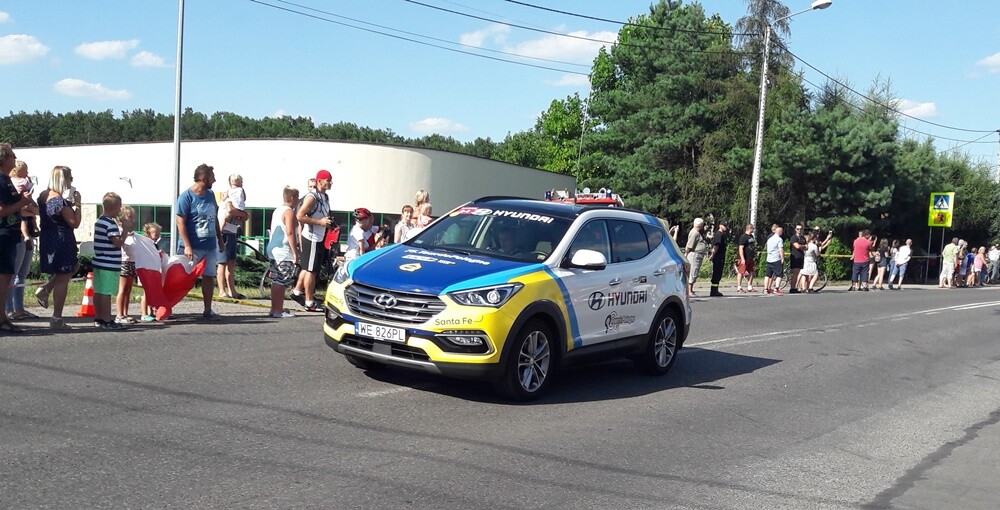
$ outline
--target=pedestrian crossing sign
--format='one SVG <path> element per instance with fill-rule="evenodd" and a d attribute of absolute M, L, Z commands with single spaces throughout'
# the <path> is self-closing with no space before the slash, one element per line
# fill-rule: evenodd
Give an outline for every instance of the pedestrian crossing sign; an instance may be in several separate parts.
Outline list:
<path fill-rule="evenodd" d="M 944 227 L 948 228 L 952 227 L 952 215 L 954 208 L 954 204 L 955 192 L 935 192 L 930 195 L 929 213 L 928 222 L 928 227 Z"/>

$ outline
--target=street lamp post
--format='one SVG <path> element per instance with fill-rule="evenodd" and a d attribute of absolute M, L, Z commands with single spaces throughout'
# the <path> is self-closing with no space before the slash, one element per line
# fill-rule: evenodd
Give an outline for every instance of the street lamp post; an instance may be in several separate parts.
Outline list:
<path fill-rule="evenodd" d="M 756 226 L 756 219 L 758 207 L 758 197 L 759 193 L 764 127 L 764 121 L 766 101 L 769 50 L 772 27 L 771 23 L 765 23 L 765 36 L 763 50 L 763 58 L 761 68 L 761 76 L 759 100 L 759 115 L 757 124 L 750 204 L 750 218 L 749 223 Z M 774 20 L 775 24 L 779 22 L 809 11 L 824 9 L 832 5 L 832 0 L 814 0 L 809 8 Z"/>
<path fill-rule="evenodd" d="M 177 203 L 177 198 L 180 192 L 181 131 L 182 109 L 182 73 L 183 51 L 184 1 L 178 0 L 178 16 L 175 85 L 175 108 L 174 131 L 174 161 L 173 192 L 171 199 L 171 212 L 169 228 L 171 234 L 169 240 L 169 255 L 177 255 L 177 241 L 181 238 L 176 225 Z"/>

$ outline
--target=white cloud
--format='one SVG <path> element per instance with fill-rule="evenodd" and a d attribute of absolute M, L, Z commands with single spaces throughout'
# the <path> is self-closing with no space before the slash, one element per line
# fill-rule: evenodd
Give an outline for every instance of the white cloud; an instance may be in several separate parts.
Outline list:
<path fill-rule="evenodd" d="M 409 123 L 408 127 L 414 132 L 422 134 L 449 134 L 469 131 L 468 127 L 460 123 L 448 119 L 431 117 L 419 121 Z"/>
<path fill-rule="evenodd" d="M 10 21 L 11 17 L 10 17 L 9 13 L 1 11 L 0 12 L 0 24 L 6 23 Z"/>
<path fill-rule="evenodd" d="M 133 67 L 167 67 L 167 65 L 162 57 L 147 51 L 140 51 L 131 57 L 130 62 Z"/>
<path fill-rule="evenodd" d="M 1000 52 L 997 53 L 982 59 L 976 63 L 976 65 L 985 67 L 987 68 L 987 72 L 991 74 L 1000 73 Z"/>
<path fill-rule="evenodd" d="M 127 52 L 132 49 L 136 48 L 139 44 L 139 40 L 133 39 L 125 41 L 118 40 L 110 41 L 102 41 L 80 44 L 74 49 L 75 53 L 85 58 L 95 60 L 116 59 L 120 60 L 125 58 Z"/>
<path fill-rule="evenodd" d="M 17 64 L 41 57 L 47 54 L 50 49 L 38 41 L 35 37 L 24 34 L 13 34 L 0 37 L 0 65 Z"/>
<path fill-rule="evenodd" d="M 504 42 L 510 31 L 509 25 L 493 24 L 486 28 L 473 32 L 462 34 L 460 36 L 460 42 L 463 44 L 477 47 L 481 47 L 485 41 L 489 40 L 494 43 L 500 44 Z"/>
<path fill-rule="evenodd" d="M 897 109 L 903 113 L 910 116 L 920 118 L 931 118 L 937 116 L 936 105 L 934 102 L 919 103 L 906 99 L 902 99 L 899 103 Z"/>
<path fill-rule="evenodd" d="M 312 115 L 294 114 L 280 108 L 267 117 L 276 119 L 280 119 L 286 117 L 294 119 L 305 119 L 312 120 Z"/>
<path fill-rule="evenodd" d="M 527 41 L 505 48 L 505 51 L 527 56 L 572 62 L 590 65 L 602 46 L 608 46 L 617 40 L 617 33 L 607 31 L 590 33 L 583 31 L 572 31 L 569 35 L 610 42 L 597 42 L 589 40 L 551 35 L 547 35 L 539 39 Z"/>
<path fill-rule="evenodd" d="M 59 81 L 53 87 L 56 92 L 73 97 L 80 97 L 102 101 L 125 100 L 131 99 L 132 95 L 128 90 L 113 90 L 106 87 L 99 83 L 89 83 L 79 79 L 68 78 Z"/>
<path fill-rule="evenodd" d="M 576 87 L 585 87 L 589 88 L 590 82 L 589 77 L 585 75 L 573 74 L 567 74 L 562 75 L 558 80 L 549 82 L 550 85 L 562 87 L 567 87 L 571 86 Z"/>

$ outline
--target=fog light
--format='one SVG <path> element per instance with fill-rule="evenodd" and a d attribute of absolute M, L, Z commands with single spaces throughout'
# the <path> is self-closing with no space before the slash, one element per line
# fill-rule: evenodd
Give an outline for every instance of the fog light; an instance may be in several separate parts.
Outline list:
<path fill-rule="evenodd" d="M 435 334 L 434 339 L 435 343 L 445 351 L 472 354 L 485 354 L 492 351 L 488 336 L 485 331 L 477 330 L 450 330 Z"/>
<path fill-rule="evenodd" d="M 484 344 L 484 339 L 478 336 L 460 335 L 441 335 L 448 341 L 457 345 L 464 346 L 480 346 Z"/>
<path fill-rule="evenodd" d="M 328 302 L 326 307 L 325 314 L 327 321 L 336 321 L 341 319 L 341 317 L 334 307 L 330 306 Z"/>

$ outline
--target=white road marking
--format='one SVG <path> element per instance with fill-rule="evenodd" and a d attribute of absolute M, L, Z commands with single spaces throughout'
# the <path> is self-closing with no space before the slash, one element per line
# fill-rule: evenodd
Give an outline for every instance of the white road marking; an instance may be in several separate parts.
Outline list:
<path fill-rule="evenodd" d="M 374 398 L 392 394 L 405 392 L 413 390 L 409 387 L 397 387 L 378 391 L 364 392 L 355 395 L 361 398 Z"/>
<path fill-rule="evenodd" d="M 697 347 L 723 343 L 729 343 L 734 346 L 765 341 L 792 338 L 809 333 L 818 334 L 837 331 L 842 327 L 854 325 L 839 323 L 834 324 L 772 332 L 723 338 L 688 344 L 684 346 L 691 347 Z M 873 325 L 886 320 L 894 321 L 903 320 L 915 315 L 932 315 L 944 311 L 959 311 L 1000 305 L 1000 300 L 987 302 L 975 303 L 902 313 L 877 318 L 873 321 L 866 321 L 864 325 Z"/>
<path fill-rule="evenodd" d="M 959 308 L 956 308 L 956 310 L 969 310 L 987 307 L 995 306 L 995 304 L 993 303 L 987 303 L 985 304 L 980 304 L 967 306 Z"/>

